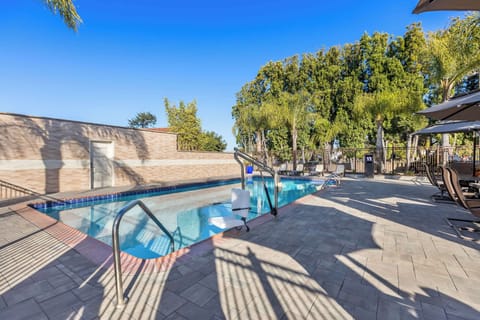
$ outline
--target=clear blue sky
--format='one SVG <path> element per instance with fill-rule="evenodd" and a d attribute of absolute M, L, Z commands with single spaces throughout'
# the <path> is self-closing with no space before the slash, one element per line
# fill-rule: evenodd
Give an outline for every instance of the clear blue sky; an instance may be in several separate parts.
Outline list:
<path fill-rule="evenodd" d="M 409 23 L 421 21 L 425 30 L 435 30 L 446 27 L 451 16 L 462 16 L 463 12 L 440 12 L 415 15 L 411 13 L 417 0 L 375 1 L 251 0 L 179 0 L 175 1 L 147 0 L 75 0 L 83 22 L 77 34 L 67 28 L 59 16 L 54 16 L 44 5 L 42 0 L 1 0 L 0 7 L 0 111 L 126 126 L 128 120 L 138 112 L 149 111 L 157 116 L 157 126 L 166 127 L 167 123 L 163 102 L 164 96 L 177 105 L 180 100 L 187 102 L 196 99 L 203 128 L 221 134 L 228 143 L 228 150 L 232 150 L 235 145 L 232 129 L 231 107 L 235 104 L 235 95 L 245 83 L 253 79 L 260 67 L 269 61 L 275 61 L 290 56 L 356 41 L 365 32 L 381 31 L 401 36 Z"/>

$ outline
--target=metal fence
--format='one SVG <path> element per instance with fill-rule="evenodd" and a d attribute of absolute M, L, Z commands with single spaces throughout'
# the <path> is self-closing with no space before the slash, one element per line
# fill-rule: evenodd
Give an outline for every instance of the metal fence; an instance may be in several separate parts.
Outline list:
<path fill-rule="evenodd" d="M 346 173 L 365 173 L 365 155 L 372 155 L 375 161 L 377 174 L 393 174 L 424 175 L 424 164 L 435 167 L 442 165 L 448 165 L 455 168 L 462 174 L 473 174 L 480 173 L 480 158 L 478 150 L 475 158 L 473 155 L 473 150 L 472 146 L 447 147 L 440 147 L 436 146 L 431 148 L 420 147 L 413 149 L 408 149 L 404 147 L 394 147 L 386 148 L 384 157 L 380 160 L 374 148 L 341 148 L 330 151 L 325 150 L 319 153 L 323 155 L 323 160 L 327 169 L 337 164 L 344 164 Z M 476 158 L 476 164 L 475 169 L 473 163 Z"/>
<path fill-rule="evenodd" d="M 475 174 L 473 163 L 473 146 L 442 147 L 436 146 L 430 148 L 422 147 L 408 149 L 402 146 L 390 147 L 385 149 L 384 156 L 380 158 L 374 147 L 366 148 L 338 148 L 330 150 L 318 150 L 309 154 L 308 160 L 303 161 L 299 159 L 306 158 L 298 156 L 299 162 L 308 168 L 311 164 L 320 165 L 324 171 L 333 172 L 338 164 L 344 165 L 345 173 L 360 174 L 365 174 L 365 156 L 369 155 L 373 156 L 376 174 L 393 174 L 416 175 L 424 175 L 424 163 L 436 168 L 440 165 L 448 165 L 455 168 L 462 174 Z M 479 151 L 477 148 L 476 164 L 477 174 L 480 175 L 480 158 Z M 293 167 L 292 163 L 285 163 L 281 164 L 277 162 L 273 166 L 286 166 L 288 169 Z"/>

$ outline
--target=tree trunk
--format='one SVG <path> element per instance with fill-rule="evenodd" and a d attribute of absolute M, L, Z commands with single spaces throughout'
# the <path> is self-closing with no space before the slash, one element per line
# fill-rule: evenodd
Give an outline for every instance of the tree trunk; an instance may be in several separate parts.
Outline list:
<path fill-rule="evenodd" d="M 261 130 L 257 130 L 256 137 L 257 137 L 256 142 L 256 152 L 259 156 L 262 152 L 262 134 Z"/>
<path fill-rule="evenodd" d="M 383 124 L 383 121 L 379 120 L 377 122 L 376 152 L 377 164 L 377 172 L 379 173 L 383 173 L 384 169 L 384 145 L 383 136 L 384 132 L 382 124 Z"/>
<path fill-rule="evenodd" d="M 408 137 L 407 143 L 406 158 L 407 164 L 406 162 L 406 167 L 405 171 L 408 171 L 410 167 L 411 159 L 411 154 L 412 140 L 413 138 L 411 134 L 409 134 Z"/>
<path fill-rule="evenodd" d="M 443 133 L 445 134 L 442 134 L 441 146 L 443 147 L 443 151 L 442 164 L 446 165 L 448 161 L 450 147 L 449 136 L 451 136 L 447 133 Z M 447 101 L 449 97 L 449 93 L 450 93 L 453 87 L 454 83 L 449 81 L 450 80 L 446 79 L 441 82 L 443 93 L 442 102 L 443 102 Z"/>
<path fill-rule="evenodd" d="M 297 167 L 297 131 L 296 127 L 293 127 L 292 130 L 292 152 L 293 170 L 296 171 Z"/>
<path fill-rule="evenodd" d="M 268 152 L 266 144 L 265 132 L 266 131 L 262 130 L 262 150 L 263 158 L 264 158 L 263 162 L 268 164 L 269 159 L 268 154 Z"/>

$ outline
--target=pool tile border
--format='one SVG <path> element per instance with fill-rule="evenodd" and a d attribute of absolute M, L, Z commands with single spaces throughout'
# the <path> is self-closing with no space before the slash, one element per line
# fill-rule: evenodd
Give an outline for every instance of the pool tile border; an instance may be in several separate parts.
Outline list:
<path fill-rule="evenodd" d="M 199 182 L 185 183 L 176 185 L 156 187 L 125 191 L 106 194 L 63 199 L 42 201 L 30 203 L 28 205 L 33 208 L 38 210 L 42 210 L 53 207 L 63 205 L 70 205 L 83 204 L 88 205 L 89 202 L 108 200 L 114 200 L 119 198 L 141 194 L 147 194 L 158 193 L 158 195 L 167 194 L 177 191 L 189 191 L 189 188 L 204 186 L 221 186 L 240 182 L 240 178 L 232 178 L 230 179 L 225 179 L 203 182 Z"/>

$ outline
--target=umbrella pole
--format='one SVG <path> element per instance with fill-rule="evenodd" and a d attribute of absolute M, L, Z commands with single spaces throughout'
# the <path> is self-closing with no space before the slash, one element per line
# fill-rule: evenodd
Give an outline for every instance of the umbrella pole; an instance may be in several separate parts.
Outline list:
<path fill-rule="evenodd" d="M 477 138 L 477 131 L 473 131 L 473 172 L 472 176 L 475 176 L 476 174 L 476 156 Z"/>

